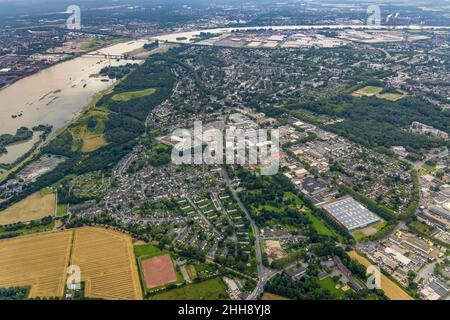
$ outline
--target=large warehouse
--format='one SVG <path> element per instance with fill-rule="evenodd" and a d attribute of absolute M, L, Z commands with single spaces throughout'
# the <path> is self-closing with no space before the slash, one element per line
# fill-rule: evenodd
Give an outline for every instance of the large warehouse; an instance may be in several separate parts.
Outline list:
<path fill-rule="evenodd" d="M 366 208 L 351 197 L 347 197 L 325 205 L 323 207 L 330 216 L 340 224 L 350 231 L 367 226 L 380 220 L 380 218 Z"/>

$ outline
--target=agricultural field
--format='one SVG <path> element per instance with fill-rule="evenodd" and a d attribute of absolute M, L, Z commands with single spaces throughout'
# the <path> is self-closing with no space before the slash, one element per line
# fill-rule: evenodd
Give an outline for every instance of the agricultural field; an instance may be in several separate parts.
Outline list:
<path fill-rule="evenodd" d="M 149 89 L 140 90 L 136 91 L 131 91 L 119 93 L 112 96 L 112 100 L 114 101 L 121 102 L 127 102 L 131 100 L 148 96 L 154 94 L 157 90 L 153 88 L 149 88 Z"/>
<path fill-rule="evenodd" d="M 31 287 L 29 297 L 62 297 L 64 293 L 67 266 L 72 265 L 78 265 L 81 270 L 81 280 L 84 284 L 86 297 L 109 299 L 142 299 L 142 294 L 132 246 L 131 238 L 124 234 L 106 229 L 86 227 L 78 229 L 56 232 L 38 234 L 0 241 L 0 287 Z"/>
<path fill-rule="evenodd" d="M 131 238 L 127 235 L 111 230 L 99 228 L 81 228 L 74 231 L 74 243 L 72 251 L 71 264 L 80 266 L 81 272 L 81 279 L 85 284 L 85 296 L 96 298 L 126 300 L 141 300 L 142 296 L 137 267 L 136 265 Z"/>
<path fill-rule="evenodd" d="M 195 283 L 179 288 L 174 289 L 154 295 L 149 299 L 154 300 L 222 300 L 228 298 L 227 287 L 219 276 L 218 277 L 201 282 Z"/>
<path fill-rule="evenodd" d="M 145 282 L 147 288 L 153 288 L 165 285 L 177 281 L 177 275 L 175 271 L 174 266 L 172 259 L 170 255 L 166 254 L 167 255 L 163 255 L 140 261 L 144 276 Z"/>
<path fill-rule="evenodd" d="M 383 89 L 382 87 L 372 86 L 367 86 L 352 93 L 352 95 L 356 97 L 369 96 L 374 96 L 381 99 L 385 99 L 391 101 L 396 101 L 404 97 L 404 93 L 382 93 Z"/>
<path fill-rule="evenodd" d="M 54 216 L 56 207 L 56 195 L 52 192 L 46 191 L 42 190 L 44 191 L 34 193 L 21 201 L 4 210 L 0 212 L 0 225 L 6 225 L 15 223 L 20 222 L 27 222 L 37 220 L 47 216 Z"/>
<path fill-rule="evenodd" d="M 0 240 L 0 287 L 4 288 L 11 287 L 31 287 L 29 294 L 29 298 L 42 297 L 62 297 L 64 293 L 66 273 L 66 269 L 69 263 L 69 259 L 73 231 L 64 231 L 62 232 L 46 233 L 5 240 Z"/>
<path fill-rule="evenodd" d="M 413 300 L 413 298 L 407 294 L 404 290 L 393 281 L 383 274 L 381 276 L 381 285 L 382 289 L 387 297 L 392 300 Z M 367 267 L 373 264 L 364 257 L 359 255 L 356 251 L 352 251 L 348 253 L 352 259 L 357 261 L 366 267 Z"/>

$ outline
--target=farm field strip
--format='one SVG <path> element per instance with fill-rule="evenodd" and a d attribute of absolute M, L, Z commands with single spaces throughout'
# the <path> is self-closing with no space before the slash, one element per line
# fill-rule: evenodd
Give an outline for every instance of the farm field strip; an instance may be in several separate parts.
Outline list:
<path fill-rule="evenodd" d="M 27 286 L 31 286 L 30 293 L 30 298 L 44 296 L 48 297 L 63 296 L 65 283 L 66 272 L 66 268 L 68 264 L 72 237 L 72 231 L 65 231 L 3 240 L 0 249 L 0 287 Z"/>
<path fill-rule="evenodd" d="M 0 287 L 31 287 L 29 297 L 63 297 L 64 293 L 67 268 L 70 264 L 79 266 L 81 271 L 81 280 L 85 282 L 85 296 L 94 298 L 113 299 L 142 299 L 142 293 L 131 238 L 127 235 L 106 229 L 86 227 L 78 229 L 30 235 L 0 241 Z"/>
<path fill-rule="evenodd" d="M 56 204 L 56 195 L 52 193 L 44 195 L 41 195 L 39 191 L 18 202 L 5 210 L 0 212 L 0 225 L 6 225 L 15 223 L 20 222 L 27 222 L 35 220 L 38 220 L 47 216 L 53 216 L 55 212 Z"/>
<path fill-rule="evenodd" d="M 109 299 L 142 299 L 142 295 L 131 240 L 128 236 L 109 230 L 97 228 L 82 228 L 75 231 L 75 238 L 72 256 L 72 264 L 80 266 L 82 281 L 85 281 L 85 295 L 89 297 L 93 297 Z"/>

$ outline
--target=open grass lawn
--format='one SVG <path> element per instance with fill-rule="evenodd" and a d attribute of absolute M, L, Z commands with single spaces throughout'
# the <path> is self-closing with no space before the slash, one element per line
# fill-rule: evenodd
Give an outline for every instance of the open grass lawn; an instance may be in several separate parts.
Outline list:
<path fill-rule="evenodd" d="M 329 228 L 328 228 L 326 224 L 321 220 L 314 215 L 308 210 L 306 210 L 305 213 L 308 218 L 311 222 L 314 229 L 319 235 L 328 236 L 333 236 L 336 234 Z"/>
<path fill-rule="evenodd" d="M 59 217 L 65 216 L 68 212 L 67 213 L 68 209 L 68 204 L 58 204 L 57 209 L 56 215 Z"/>
<path fill-rule="evenodd" d="M 436 166 L 431 166 L 425 163 L 421 166 L 428 171 L 431 171 L 432 172 L 436 170 Z"/>
<path fill-rule="evenodd" d="M 149 299 L 154 300 L 221 300 L 228 299 L 227 288 L 220 277 L 215 278 L 174 289 L 154 295 Z"/>
<path fill-rule="evenodd" d="M 145 257 L 146 259 L 165 254 L 167 252 L 160 249 L 156 246 L 149 244 L 146 244 L 142 245 L 136 245 L 134 246 L 134 250 L 136 258 Z"/>
<path fill-rule="evenodd" d="M 365 87 L 358 91 L 364 94 L 377 94 L 381 92 L 383 88 L 374 86 L 369 86 Z"/>
<path fill-rule="evenodd" d="M 99 136 L 92 136 L 88 134 L 85 133 L 82 137 L 83 141 L 83 146 L 82 144 L 81 152 L 85 153 L 89 153 L 94 151 L 106 145 L 107 143 L 103 135 Z"/>
<path fill-rule="evenodd" d="M 294 204 L 298 205 L 302 205 L 302 201 L 294 194 L 291 192 L 285 192 L 283 196 L 283 200 L 291 200 Z"/>
<path fill-rule="evenodd" d="M 19 236 L 30 235 L 30 234 L 39 233 L 45 232 L 53 230 L 55 226 L 55 222 L 51 221 L 50 223 L 46 225 L 42 225 L 31 227 L 27 227 L 17 230 L 13 231 Z M 1 236 L 12 233 L 9 231 L 5 231 L 4 229 L 0 228 L 0 236 Z"/>
<path fill-rule="evenodd" d="M 421 233 L 428 234 L 426 235 L 430 234 L 431 230 L 431 228 L 427 225 L 426 224 L 419 221 L 413 221 L 407 225 L 412 228 L 414 231 L 414 229 Z"/>
<path fill-rule="evenodd" d="M 41 190 L 40 189 L 39 193 L 41 197 L 44 197 L 53 193 L 52 189 L 48 188 L 45 188 Z"/>
<path fill-rule="evenodd" d="M 260 211 L 264 209 L 264 210 L 277 213 L 279 213 L 283 210 L 281 208 L 275 207 L 269 204 L 265 204 L 263 205 L 259 205 L 258 207 L 258 211 Z"/>
<path fill-rule="evenodd" d="M 130 39 L 125 38 L 121 38 L 109 39 L 110 40 L 104 39 L 99 39 L 95 38 L 87 41 L 81 45 L 81 49 L 83 50 L 87 50 L 97 48 L 113 45 L 124 42 L 128 41 Z"/>
<path fill-rule="evenodd" d="M 384 99 L 392 101 L 396 101 L 404 97 L 404 94 L 400 93 L 380 93 L 384 90 L 383 89 L 382 87 L 372 86 L 368 86 L 354 92 L 352 95 L 357 97 L 366 96 L 374 96 L 381 99 Z"/>
<path fill-rule="evenodd" d="M 336 282 L 330 277 L 328 277 L 322 280 L 319 280 L 319 285 L 323 288 L 328 289 L 335 298 L 343 298 L 345 295 L 344 291 L 341 290 L 341 288 L 336 288 Z"/>
<path fill-rule="evenodd" d="M 41 191 L 33 194 L 27 197 L 19 202 L 4 210 L 0 212 L 0 225 L 6 225 L 15 223 L 20 222 L 27 222 L 40 219 L 47 216 L 54 216 L 55 214 L 56 198 L 54 193 L 48 193 L 48 191 Z"/>
<path fill-rule="evenodd" d="M 354 239 L 358 242 L 359 242 L 370 236 L 375 234 L 385 227 L 388 224 L 385 220 L 381 220 L 380 222 L 370 225 L 362 229 L 358 230 L 355 231 L 351 233 Z"/>
<path fill-rule="evenodd" d="M 383 93 L 385 94 L 381 94 L 377 95 L 377 97 L 391 101 L 396 101 L 404 97 L 404 94 L 396 93 Z"/>
<path fill-rule="evenodd" d="M 115 94 L 112 98 L 113 101 L 122 102 L 127 102 L 134 99 L 139 98 L 140 98 L 154 94 L 157 90 L 153 88 L 149 88 L 149 89 L 140 90 L 136 91 L 131 91 Z"/>
<path fill-rule="evenodd" d="M 97 110 L 90 110 L 73 124 L 70 128 L 74 141 L 72 148 L 73 152 L 80 151 L 84 153 L 90 153 L 108 144 L 104 136 L 105 124 L 109 114 L 104 111 L 96 109 Z"/>
<path fill-rule="evenodd" d="M 186 266 L 186 270 L 188 274 L 188 275 L 191 280 L 196 278 L 197 276 L 197 272 L 194 265 L 188 265 Z"/>
<path fill-rule="evenodd" d="M 361 231 L 359 230 L 354 232 L 353 231 L 352 235 L 354 239 L 358 242 L 360 242 L 366 238 L 366 235 Z"/>
<path fill-rule="evenodd" d="M 325 223 L 324 221 L 312 214 L 310 210 L 305 207 L 302 208 L 303 203 L 302 202 L 300 198 L 299 198 L 294 194 L 290 192 L 286 192 L 284 195 L 284 200 L 289 200 L 296 205 L 297 205 L 301 212 L 306 215 L 311 222 L 313 227 L 316 231 L 318 233 L 321 235 L 328 236 L 336 236 L 336 235 L 333 230 L 328 227 Z"/>

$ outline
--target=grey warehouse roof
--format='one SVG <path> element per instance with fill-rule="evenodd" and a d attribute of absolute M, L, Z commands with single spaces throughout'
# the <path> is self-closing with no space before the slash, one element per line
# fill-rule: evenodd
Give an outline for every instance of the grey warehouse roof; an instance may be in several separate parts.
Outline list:
<path fill-rule="evenodd" d="M 339 222 L 346 228 L 350 231 L 355 229 L 364 227 L 372 223 L 376 222 L 381 219 L 351 197 L 347 197 L 326 205 L 322 207 Z"/>

